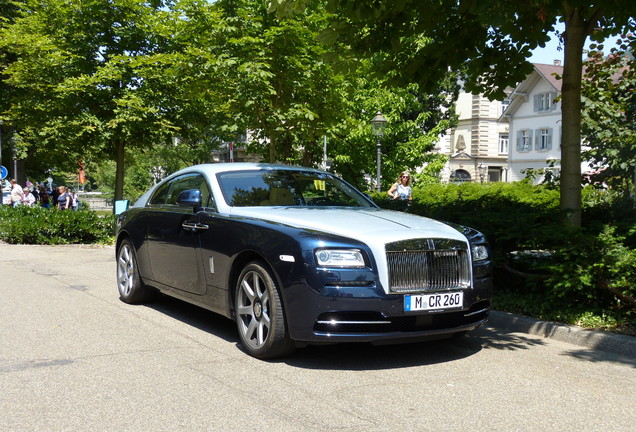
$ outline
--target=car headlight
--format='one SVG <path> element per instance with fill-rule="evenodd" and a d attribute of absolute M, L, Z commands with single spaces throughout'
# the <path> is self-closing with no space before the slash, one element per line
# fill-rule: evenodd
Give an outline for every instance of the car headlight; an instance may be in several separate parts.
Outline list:
<path fill-rule="evenodd" d="M 362 253 L 356 249 L 320 249 L 315 251 L 315 254 L 318 266 L 325 267 L 364 267 L 365 265 L 364 259 Z"/>
<path fill-rule="evenodd" d="M 488 253 L 488 249 L 486 245 L 472 245 L 471 248 L 472 253 L 473 261 L 479 261 L 487 259 L 489 257 Z"/>

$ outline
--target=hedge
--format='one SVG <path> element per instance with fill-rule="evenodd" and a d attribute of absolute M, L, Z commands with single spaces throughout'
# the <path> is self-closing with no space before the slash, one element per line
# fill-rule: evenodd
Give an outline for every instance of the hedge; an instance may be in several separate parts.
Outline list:
<path fill-rule="evenodd" d="M 587 187 L 583 189 L 583 227 L 579 229 L 564 227 L 559 207 L 559 190 L 553 187 L 535 186 L 523 183 L 458 184 L 429 185 L 413 189 L 413 203 L 405 211 L 433 218 L 470 226 L 484 233 L 491 244 L 494 256 L 494 270 L 496 287 L 495 306 L 504 310 L 571 323 L 634 332 L 636 324 L 636 211 L 632 199 L 609 191 Z M 373 194 L 374 199 L 381 207 L 400 210 L 403 203 L 390 201 L 385 194 Z"/>
<path fill-rule="evenodd" d="M 7 206 L 0 206 L 0 240 L 12 244 L 42 244 L 47 245 L 109 243 L 113 242 L 114 228 L 114 216 L 100 217 L 94 212 L 88 210 L 72 211 L 62 211 L 54 209 L 49 210 L 42 207 L 33 207 L 21 206 L 14 208 Z"/>

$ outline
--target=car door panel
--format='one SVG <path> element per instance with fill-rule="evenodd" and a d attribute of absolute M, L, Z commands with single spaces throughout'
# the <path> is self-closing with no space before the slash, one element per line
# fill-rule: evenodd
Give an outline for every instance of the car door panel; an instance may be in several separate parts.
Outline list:
<path fill-rule="evenodd" d="M 183 224 L 196 223 L 196 215 L 182 209 L 163 209 L 152 213 L 148 221 L 148 254 L 154 280 L 164 285 L 180 290 L 201 295 L 206 292 L 205 281 L 201 276 L 202 272 L 199 259 L 199 233 L 186 228 Z"/>

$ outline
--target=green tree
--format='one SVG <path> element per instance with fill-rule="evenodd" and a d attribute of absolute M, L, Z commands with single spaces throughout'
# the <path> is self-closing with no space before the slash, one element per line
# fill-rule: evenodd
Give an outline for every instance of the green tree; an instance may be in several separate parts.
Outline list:
<path fill-rule="evenodd" d="M 636 92 L 636 67 L 632 53 L 636 47 L 636 36 L 629 34 L 618 40 L 617 46 L 609 56 L 604 56 L 601 50 L 590 52 L 590 58 L 586 63 L 582 89 L 583 111 L 582 131 L 586 143 L 590 148 L 585 154 L 601 171 L 595 180 L 604 181 L 621 188 L 627 195 L 631 184 L 633 188 L 636 168 Z M 591 46 L 595 49 L 603 47 Z"/>
<path fill-rule="evenodd" d="M 171 2 L 131 0 L 85 0 L 81 1 L 51 0 L 35 1 L 23 0 L 18 18 L 0 30 L 0 48 L 15 56 L 15 60 L 4 69 L 5 83 L 16 89 L 10 106 L 2 116 L 19 132 L 22 156 L 49 161 L 52 167 L 74 169 L 78 158 L 86 159 L 107 157 L 116 161 L 115 198 L 121 198 L 123 193 L 125 146 L 150 147 L 156 142 L 169 139 L 184 121 L 188 106 L 174 89 L 178 87 L 180 76 L 175 68 L 175 58 L 171 46 L 175 18 L 166 7 Z"/>
<path fill-rule="evenodd" d="M 535 0 L 511 3 L 501 0 L 463 0 L 448 2 L 417 0 L 379 0 L 371 2 L 355 2 L 347 0 L 329 0 L 331 10 L 337 14 L 327 37 L 345 40 L 356 52 L 367 53 L 382 50 L 388 54 L 383 68 L 397 71 L 395 82 L 417 82 L 428 92 L 450 68 L 465 72 L 465 88 L 469 91 L 481 92 L 493 98 L 502 97 L 505 87 L 517 85 L 532 69 L 527 60 L 532 50 L 548 41 L 548 34 L 559 20 L 564 22 L 564 67 L 562 91 L 563 116 L 560 205 L 570 224 L 577 226 L 581 225 L 581 96 L 582 57 L 584 44 L 588 36 L 597 41 L 635 25 L 636 3 L 617 0 L 604 0 L 593 5 L 581 0 Z M 283 11 L 304 6 L 303 0 L 276 0 L 275 4 L 283 4 Z"/>
<path fill-rule="evenodd" d="M 15 60 L 15 56 L 10 52 L 0 46 L 0 113 L 8 108 L 10 99 L 13 97 L 14 87 L 9 85 L 4 81 L 6 77 L 3 70 Z M 0 3 L 0 30 L 11 24 L 17 15 L 19 10 L 19 0 L 5 0 Z M 0 117 L 0 165 L 10 160 L 8 156 L 2 157 L 9 154 L 7 142 L 10 135 L 11 129 L 6 126 L 1 116 Z"/>
<path fill-rule="evenodd" d="M 202 81 L 202 88 L 213 88 L 222 79 L 226 103 L 224 107 L 228 130 L 250 130 L 256 134 L 254 150 L 267 149 L 263 156 L 270 161 L 315 165 L 321 160 L 324 136 L 328 139 L 328 151 L 335 170 L 357 185 L 364 186 L 363 173 L 375 172 L 375 140 L 371 133 L 369 120 L 379 108 L 391 121 L 383 147 L 384 178 L 389 181 L 402 169 L 413 169 L 436 159 L 428 153 L 438 137 L 450 124 L 451 112 L 442 113 L 456 94 L 456 83 L 443 90 L 437 87 L 433 96 L 421 93 L 417 84 L 393 91 L 381 88 L 378 83 L 386 77 L 370 77 L 369 61 L 362 61 L 351 56 L 346 46 L 337 43 L 327 46 L 318 42 L 319 35 L 327 24 L 325 1 L 313 0 L 307 3 L 309 7 L 297 14 L 279 17 L 268 10 L 269 2 L 262 0 L 222 0 L 210 7 L 219 14 L 217 24 L 200 33 L 205 40 L 199 53 L 202 59 L 189 62 L 203 65 L 208 77 Z M 448 73 L 439 78 L 447 84 Z"/>
<path fill-rule="evenodd" d="M 325 25 L 326 11 L 316 2 L 317 7 L 297 15 L 280 19 L 274 14 L 268 12 L 268 0 L 220 0 L 213 5 L 219 13 L 221 20 L 217 27 L 219 31 L 206 41 L 205 50 L 215 58 L 228 58 L 224 65 L 225 93 L 227 118 L 233 119 L 227 126 L 239 133 L 249 129 L 254 135 L 256 145 L 251 150 L 268 149 L 263 156 L 271 162 L 279 161 L 288 163 L 313 164 L 320 158 L 322 138 L 328 128 L 342 115 L 343 102 L 339 89 L 344 79 L 325 60 L 326 48 L 316 41 L 317 34 Z M 263 142 L 269 143 L 264 148 Z"/>
<path fill-rule="evenodd" d="M 387 190 L 397 177 L 398 173 L 407 170 L 412 171 L 419 184 L 423 184 L 438 176 L 446 160 L 444 156 L 432 151 L 440 136 L 457 123 L 453 107 L 459 88 L 453 75 L 449 74 L 439 87 L 437 92 L 430 94 L 422 93 L 416 83 L 401 87 L 391 87 L 384 85 L 382 79 L 371 75 L 371 63 L 363 60 L 362 66 L 350 80 L 350 91 L 347 98 L 346 114 L 338 124 L 329 130 L 328 154 L 333 163 L 332 168 L 351 183 L 361 188 L 366 187 L 365 173 L 376 173 L 376 137 L 372 135 L 370 123 L 371 119 L 379 109 L 387 119 L 387 126 L 380 141 L 382 154 L 382 189 Z M 415 170 L 423 166 L 427 167 L 418 175 Z"/>

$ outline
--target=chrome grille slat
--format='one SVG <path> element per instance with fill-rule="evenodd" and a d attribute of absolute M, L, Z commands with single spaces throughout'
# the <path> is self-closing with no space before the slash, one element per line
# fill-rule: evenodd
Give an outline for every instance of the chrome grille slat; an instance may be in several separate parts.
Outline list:
<path fill-rule="evenodd" d="M 387 247 L 387 260 L 389 272 L 390 291 L 397 293 L 435 291 L 442 290 L 463 289 L 470 286 L 470 278 L 469 255 L 464 245 L 450 249 L 436 249 L 398 250 Z"/>

